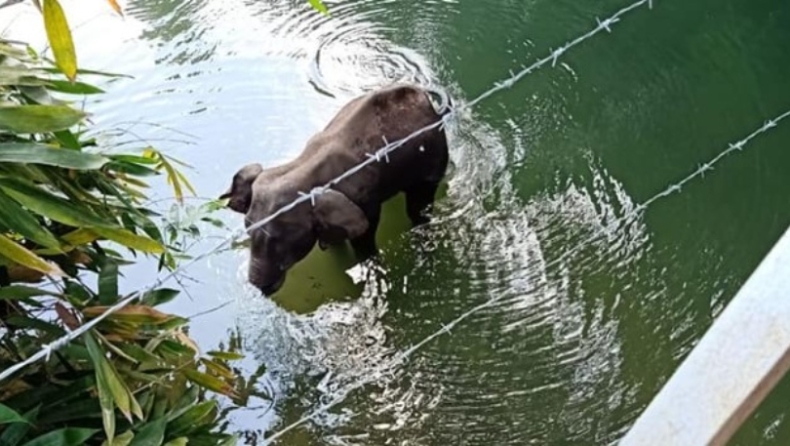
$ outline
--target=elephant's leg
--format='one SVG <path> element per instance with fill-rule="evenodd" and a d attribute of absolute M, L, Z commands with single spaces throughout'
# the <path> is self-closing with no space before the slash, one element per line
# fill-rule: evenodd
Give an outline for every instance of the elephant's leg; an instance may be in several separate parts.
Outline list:
<path fill-rule="evenodd" d="M 412 222 L 413 226 L 417 226 L 428 222 L 429 218 L 425 213 L 434 200 L 439 183 L 429 182 L 421 182 L 406 191 L 406 204 L 408 216 Z"/>
<path fill-rule="evenodd" d="M 352 240 L 351 239 L 351 244 L 359 260 L 364 260 L 376 254 L 377 252 L 376 240 L 375 240 L 381 212 L 381 205 L 378 203 L 367 206 L 364 210 L 369 223 L 367 231 L 360 236 Z"/>

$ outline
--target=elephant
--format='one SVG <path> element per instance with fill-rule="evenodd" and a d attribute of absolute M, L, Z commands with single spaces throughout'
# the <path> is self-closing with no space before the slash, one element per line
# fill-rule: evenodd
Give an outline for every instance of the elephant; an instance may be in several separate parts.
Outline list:
<path fill-rule="evenodd" d="M 435 125 L 451 111 L 451 102 L 444 92 L 407 84 L 393 84 L 356 97 L 343 106 L 324 128 L 310 138 L 302 152 L 290 162 L 267 169 L 256 163 L 244 166 L 234 175 L 230 188 L 219 197 L 228 200 L 227 207 L 244 215 L 247 228 L 297 199 L 301 194 L 322 187 L 375 154 L 388 141 L 397 141 L 427 126 L 436 126 L 409 139 L 401 146 L 355 173 L 301 203 L 250 234 L 250 255 L 248 281 L 265 295 L 271 295 L 281 287 L 290 268 L 309 253 L 318 242 L 320 249 L 349 241 L 360 261 L 369 258 L 377 253 L 375 237 L 380 217 L 382 203 L 401 192 L 405 194 L 407 215 L 414 227 L 427 223 L 437 189 L 446 172 L 449 160 L 447 139 L 443 125 Z M 438 98 L 438 105 L 434 104 L 433 98 Z"/>

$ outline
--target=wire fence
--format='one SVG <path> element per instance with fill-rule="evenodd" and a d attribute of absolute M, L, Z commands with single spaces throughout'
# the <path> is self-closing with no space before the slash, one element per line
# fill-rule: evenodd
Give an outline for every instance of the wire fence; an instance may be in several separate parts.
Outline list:
<path fill-rule="evenodd" d="M 146 293 L 160 286 L 194 264 L 224 250 L 244 235 L 262 227 L 280 216 L 309 201 L 313 205 L 317 196 L 375 162 L 388 162 L 388 155 L 415 137 L 441 126 L 463 109 L 471 108 L 499 91 L 511 88 L 525 76 L 550 63 L 554 67 L 558 61 L 568 50 L 603 31 L 611 32 L 611 26 L 618 22 L 623 15 L 645 5 L 652 9 L 652 0 L 640 0 L 622 9 L 603 21 L 597 19 L 597 27 L 553 50 L 545 57 L 516 73 L 511 72 L 510 77 L 497 83 L 471 101 L 453 109 L 439 121 L 416 131 L 397 141 L 389 142 L 384 139 L 384 145 L 378 150 L 368 155 L 364 161 L 326 184 L 315 188 L 308 192 L 300 192 L 298 198 L 269 216 L 249 226 L 235 231 L 213 248 L 191 259 L 157 280 L 151 285 L 130 295 L 75 330 L 47 345 L 39 352 L 0 373 L 0 382 L 18 371 L 42 359 L 48 359 L 52 352 L 66 345 L 92 328 L 109 316 L 140 298 Z M 411 355 L 435 339 L 449 332 L 457 325 L 476 313 L 495 304 L 508 295 L 504 294 L 471 308 L 403 352 L 387 363 L 383 364 L 360 380 L 342 390 L 331 400 L 265 439 L 265 444 L 269 444 L 281 436 L 341 403 L 352 392 L 378 379 L 382 373 L 407 361 Z M 775 127 L 783 120 L 790 117 L 790 110 L 768 121 L 741 140 L 731 144 L 724 150 L 685 177 L 638 205 L 618 219 L 621 223 L 637 217 L 656 201 L 680 192 L 686 184 L 712 170 L 717 163 L 734 152 L 740 152 L 756 137 Z M 576 245 L 545 266 L 549 268 L 569 257 L 584 246 L 596 240 L 602 234 L 596 234 Z"/>
<path fill-rule="evenodd" d="M 652 9 L 653 0 L 640 0 L 621 9 L 605 20 L 596 19 L 598 25 L 590 31 L 553 50 L 544 58 L 498 82 L 471 101 L 451 110 L 441 120 L 417 130 L 403 138 L 393 142 L 383 141 L 384 145 L 378 150 L 369 154 L 365 160 L 324 185 L 305 192 L 300 192 L 296 199 L 269 216 L 245 228 L 237 229 L 213 248 L 187 261 L 146 287 L 128 296 L 109 308 L 105 312 L 62 337 L 47 345 L 40 351 L 0 373 L 0 382 L 18 371 L 42 359 L 48 359 L 52 352 L 64 346 L 94 327 L 109 316 L 140 298 L 150 291 L 160 286 L 191 266 L 225 249 L 245 235 L 264 226 L 280 216 L 307 202 L 314 204 L 317 196 L 375 162 L 387 162 L 389 154 L 403 146 L 408 141 L 426 132 L 441 127 L 460 111 L 474 106 L 498 92 L 512 87 L 527 75 L 550 63 L 555 67 L 559 58 L 572 48 L 603 31 L 612 32 L 612 26 L 626 14 L 645 5 Z M 291 430 L 325 412 L 343 401 L 348 394 L 376 380 L 381 372 L 403 363 L 415 352 L 433 340 L 450 331 L 455 326 L 474 314 L 500 301 L 505 295 L 491 299 L 468 310 L 416 344 L 337 394 L 333 399 L 265 439 L 267 445 Z M 639 215 L 655 201 L 679 192 L 687 183 L 711 170 L 722 159 L 734 152 L 743 150 L 754 138 L 776 126 L 790 115 L 790 110 L 768 121 L 743 139 L 730 145 L 723 151 L 678 182 L 673 184 L 637 206 L 630 212 L 623 215 L 619 220 L 626 221 Z M 595 234 L 548 264 L 546 268 L 557 264 L 601 235 Z"/>
<path fill-rule="evenodd" d="M 265 444 L 269 444 L 289 431 L 325 412 L 343 401 L 351 392 L 375 381 L 384 373 L 405 362 L 412 354 L 443 334 L 447 334 L 457 325 L 474 314 L 499 302 L 509 294 L 504 294 L 490 299 L 466 311 L 431 334 L 402 352 L 393 359 L 377 367 L 363 378 L 339 392 L 333 399 L 265 439 Z M 790 117 L 790 109 L 788 111 L 768 121 L 748 135 L 735 143 L 729 144 L 727 148 L 676 183 L 669 186 L 638 205 L 618 218 L 613 222 L 620 223 L 627 222 L 639 216 L 653 203 L 658 200 L 680 192 L 684 185 L 712 170 L 717 163 L 734 152 L 740 152 L 756 137 L 775 127 L 783 120 Z M 547 269 L 560 263 L 606 234 L 596 233 L 586 239 L 581 241 L 555 259 L 543 266 Z"/>
<path fill-rule="evenodd" d="M 554 50 L 547 56 L 516 73 L 512 73 L 508 79 L 495 83 L 493 87 L 481 94 L 471 101 L 452 109 L 438 121 L 417 130 L 403 138 L 392 142 L 383 139 L 384 145 L 376 151 L 368 154 L 365 160 L 324 185 L 316 187 L 307 192 L 299 192 L 299 196 L 289 204 L 282 207 L 269 216 L 245 228 L 243 227 L 233 232 L 213 248 L 185 262 L 148 286 L 131 294 L 110 307 L 103 313 L 49 344 L 33 355 L 0 373 L 0 382 L 27 366 L 43 359 L 48 359 L 52 352 L 64 346 L 91 329 L 109 316 L 142 297 L 146 293 L 160 286 L 194 264 L 228 248 L 232 243 L 247 234 L 264 226 L 280 216 L 307 202 L 314 204 L 317 196 L 373 163 L 389 161 L 389 154 L 403 146 L 407 142 L 424 133 L 444 126 L 448 120 L 464 109 L 470 108 L 499 91 L 510 88 L 528 74 L 549 63 L 555 66 L 558 59 L 573 47 L 603 31 L 611 32 L 611 26 L 619 21 L 622 16 L 640 7 L 647 5 L 652 9 L 652 0 L 639 0 L 620 10 L 605 20 L 596 19 L 598 25 L 590 31 Z"/>

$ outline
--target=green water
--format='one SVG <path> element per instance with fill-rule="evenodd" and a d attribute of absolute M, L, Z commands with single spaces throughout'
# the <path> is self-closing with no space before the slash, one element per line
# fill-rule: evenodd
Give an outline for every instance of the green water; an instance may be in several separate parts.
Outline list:
<path fill-rule="evenodd" d="M 239 366 L 249 375 L 263 363 L 267 370 L 249 407 L 231 412 L 231 429 L 244 432 L 251 445 L 341 395 L 342 402 L 283 436 L 280 445 L 608 444 L 620 439 L 790 223 L 790 121 L 757 139 L 672 195 L 655 201 L 626 224 L 616 219 L 671 185 L 790 106 L 790 3 L 780 0 L 655 0 L 654 9 L 638 8 L 612 27 L 569 51 L 554 67 L 546 66 L 459 116 L 449 130 L 454 168 L 430 226 L 408 232 L 397 202 L 386 212 L 380 238 L 384 251 L 378 262 L 346 273 L 349 263 L 342 252 L 314 253 L 292 272 L 281 295 L 263 299 L 244 285 L 245 252 L 225 253 L 193 267 L 184 283 L 190 294 L 168 308 L 185 316 L 228 304 L 193 321 L 191 335 L 208 350 L 238 331 L 245 341 L 247 359 Z M 129 0 L 125 20 L 76 0 L 64 5 L 74 18 L 80 61 L 88 67 L 133 73 L 135 79 L 115 82 L 105 97 L 87 102 L 100 129 L 122 127 L 195 166 L 192 176 L 201 196 L 218 196 L 238 167 L 253 160 L 269 165 L 287 160 L 353 96 L 389 82 L 404 80 L 443 86 L 463 105 L 498 81 L 584 32 L 628 3 L 623 1 L 327 1 L 332 17 L 319 17 L 300 1 Z M 790 445 L 790 379 L 785 379 L 737 434 L 734 445 Z M 40 21 L 34 9 L 17 5 L 0 13 L 11 37 L 40 39 Z M 492 298 L 498 299 L 377 376 L 383 365 L 466 311 Z M 148 265 L 130 271 L 126 285 L 130 291 L 152 279 Z M 228 212 L 221 216 L 232 228 L 242 223 L 239 216 Z M 208 237 L 194 249 L 208 249 L 219 240 Z M 343 390 L 373 376 L 370 383 L 347 393 Z"/>

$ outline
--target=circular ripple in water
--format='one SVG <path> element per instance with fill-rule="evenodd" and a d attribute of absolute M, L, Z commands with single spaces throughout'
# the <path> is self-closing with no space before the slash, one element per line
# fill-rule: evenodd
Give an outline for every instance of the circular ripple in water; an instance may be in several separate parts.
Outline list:
<path fill-rule="evenodd" d="M 411 83 L 425 85 L 430 83 L 431 76 L 428 72 L 426 63 L 416 52 L 371 39 L 363 35 L 356 35 L 354 28 L 344 31 L 322 42 L 316 52 L 311 64 L 309 75 L 311 84 L 318 90 L 331 96 L 360 94 L 391 83 Z"/>

